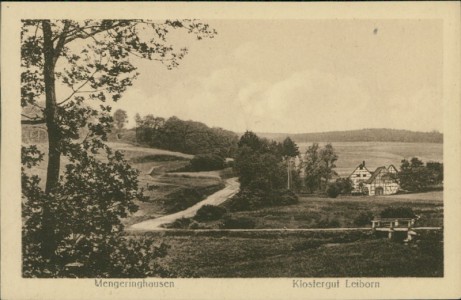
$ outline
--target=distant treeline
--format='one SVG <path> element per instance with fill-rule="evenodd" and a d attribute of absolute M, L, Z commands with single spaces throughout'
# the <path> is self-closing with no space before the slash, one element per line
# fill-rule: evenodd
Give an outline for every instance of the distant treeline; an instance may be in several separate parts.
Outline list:
<path fill-rule="evenodd" d="M 221 128 L 211 128 L 201 122 L 191 121 L 185 121 L 175 117 L 171 117 L 166 119 L 149 115 L 142 118 L 138 114 L 136 117 L 136 129 L 130 129 L 135 131 L 135 142 L 157 148 L 191 154 L 216 154 L 225 157 L 232 157 L 237 149 L 238 135 L 231 131 L 225 130 Z"/>
<path fill-rule="evenodd" d="M 307 142 L 397 142 L 420 143 L 443 143 L 443 134 L 439 132 L 418 132 L 406 130 L 388 129 L 363 129 L 359 130 L 341 131 L 336 131 L 316 133 L 286 134 L 258 133 L 258 135 L 268 138 L 280 140 L 288 136 L 298 143 Z"/>

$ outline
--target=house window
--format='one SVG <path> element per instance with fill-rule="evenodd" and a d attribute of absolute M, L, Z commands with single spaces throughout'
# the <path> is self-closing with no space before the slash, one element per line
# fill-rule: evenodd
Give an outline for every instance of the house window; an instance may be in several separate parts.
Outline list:
<path fill-rule="evenodd" d="M 363 174 L 363 177 L 367 177 L 367 174 Z"/>

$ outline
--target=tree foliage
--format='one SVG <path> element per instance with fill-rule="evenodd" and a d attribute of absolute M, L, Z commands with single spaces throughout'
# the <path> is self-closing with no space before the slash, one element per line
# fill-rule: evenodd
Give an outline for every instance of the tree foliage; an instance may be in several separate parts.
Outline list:
<path fill-rule="evenodd" d="M 413 210 L 409 207 L 404 207 L 400 206 L 394 207 L 392 206 L 387 208 L 380 212 L 380 217 L 383 218 L 412 218 L 416 217 L 416 215 Z"/>
<path fill-rule="evenodd" d="M 300 153 L 298 147 L 294 141 L 289 137 L 286 137 L 284 141 L 283 141 L 281 145 L 282 151 L 282 156 L 287 157 L 295 157 L 299 155 Z"/>
<path fill-rule="evenodd" d="M 330 185 L 329 183 L 326 191 L 327 195 L 331 198 L 336 198 L 341 192 L 340 188 L 339 187 L 336 183 L 331 183 Z"/>
<path fill-rule="evenodd" d="M 414 192 L 423 191 L 428 190 L 430 187 L 441 184 L 443 181 L 443 164 L 436 162 L 429 162 L 425 165 L 421 160 L 414 156 L 410 161 L 404 159 L 401 163 L 400 171 L 398 175 L 402 189 Z"/>
<path fill-rule="evenodd" d="M 363 211 L 365 212 L 361 212 L 355 219 L 354 217 L 354 224 L 358 226 L 363 226 L 370 225 L 370 224 L 374 217 L 372 212 L 370 211 Z"/>
<path fill-rule="evenodd" d="M 196 155 L 192 160 L 191 158 L 190 164 L 186 167 L 188 172 L 189 171 L 197 172 L 202 171 L 207 171 L 220 170 L 224 168 L 225 166 L 225 158 L 217 154 L 202 154 L 200 155 Z"/>
<path fill-rule="evenodd" d="M 259 189 L 269 191 L 283 188 L 286 183 L 285 168 L 280 151 L 280 146 L 275 143 L 264 139 L 260 139 L 257 135 L 252 132 L 247 131 L 240 139 L 238 143 L 239 147 L 237 153 L 234 166 L 239 176 L 239 180 L 242 188 Z"/>
<path fill-rule="evenodd" d="M 233 198 L 231 205 L 232 209 L 241 210 L 264 206 L 293 204 L 297 202 L 297 198 L 292 192 L 284 190 L 287 183 L 286 166 L 283 159 L 282 144 L 260 138 L 250 130 L 243 134 L 238 143 L 238 149 L 234 164 L 234 168 L 238 174 L 241 187 L 241 191 Z"/>
<path fill-rule="evenodd" d="M 178 49 L 167 42 L 170 31 L 182 30 L 199 38 L 212 37 L 216 33 L 206 24 L 192 20 L 167 20 L 161 23 L 145 20 L 23 20 L 21 35 L 21 88 L 22 124 L 45 124 L 48 138 L 48 150 L 45 189 L 40 186 L 40 178 L 33 174 L 33 169 L 45 156 L 34 146 L 22 147 L 23 253 L 23 274 L 27 277 L 63 277 L 70 276 L 85 277 L 138 277 L 153 276 L 161 271 L 154 266 L 155 259 L 165 254 L 165 247 L 142 239 L 129 239 L 123 236 L 120 219 L 135 211 L 134 199 L 143 199 L 142 192 L 138 191 L 137 171 L 131 168 L 120 152 L 109 149 L 104 143 L 113 124 L 110 106 L 103 103 L 109 100 L 117 101 L 136 78 L 137 74 L 133 59 L 146 59 L 158 61 L 170 69 L 176 67 L 187 52 L 186 48 Z M 61 156 L 66 156 L 69 163 L 61 171 Z M 27 113 L 29 107 L 34 107 L 34 114 Z"/>
<path fill-rule="evenodd" d="M 160 117 L 155 117 L 151 113 L 141 118 L 140 116 L 136 117 L 136 139 L 138 143 L 145 144 L 153 147 L 192 154 L 203 154 L 207 153 L 216 154 L 226 157 L 234 157 L 237 146 L 238 136 L 233 132 L 219 128 L 211 128 L 201 122 L 189 121 L 185 121 L 173 116 L 166 120 Z"/>
<path fill-rule="evenodd" d="M 208 221 L 217 220 L 221 218 L 227 211 L 224 207 L 211 205 L 204 205 L 199 209 L 194 217 L 195 220 L 200 221 Z"/>
<path fill-rule="evenodd" d="M 337 175 L 334 169 L 336 167 L 335 162 L 337 161 L 338 157 L 332 145 L 328 144 L 321 148 L 319 147 L 318 143 L 315 143 L 306 150 L 305 157 L 303 165 L 305 169 L 305 184 L 308 189 L 312 192 L 320 190 L 326 190 L 328 181 L 332 179 L 334 175 Z"/>
<path fill-rule="evenodd" d="M 123 129 L 125 125 L 128 121 L 128 116 L 126 111 L 121 109 L 117 109 L 114 113 L 113 120 L 114 118 L 115 125 L 119 131 Z"/>

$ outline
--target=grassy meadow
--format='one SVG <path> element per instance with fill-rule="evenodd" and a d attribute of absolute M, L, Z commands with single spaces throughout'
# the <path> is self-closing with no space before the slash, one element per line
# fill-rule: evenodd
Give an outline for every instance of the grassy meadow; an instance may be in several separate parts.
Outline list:
<path fill-rule="evenodd" d="M 236 218 L 241 217 L 252 218 L 256 224 L 255 228 L 311 228 L 334 227 L 360 227 L 353 222 L 362 213 L 371 212 L 374 216 L 378 216 L 381 211 L 390 206 L 397 206 L 410 207 L 421 218 L 417 221 L 416 226 L 433 226 L 438 227 L 443 226 L 443 202 L 442 200 L 443 192 L 431 192 L 429 193 L 424 193 L 400 195 L 378 196 L 345 196 L 341 195 L 337 198 L 331 198 L 307 195 L 299 197 L 299 203 L 292 205 L 276 207 L 269 207 L 252 211 L 231 212 L 231 215 Z M 371 223 L 365 226 L 370 227 Z"/>
<path fill-rule="evenodd" d="M 170 270 L 172 277 L 207 277 L 211 278 L 240 277 L 439 277 L 443 276 L 443 253 L 442 232 L 421 232 L 418 242 L 407 244 L 377 237 L 365 230 L 349 232 L 206 232 L 179 231 L 139 233 L 139 235 L 146 235 L 169 245 L 168 254 L 161 263 Z"/>
<path fill-rule="evenodd" d="M 281 228 L 293 229 L 318 228 L 327 221 L 338 220 L 338 227 L 361 227 L 354 224 L 354 219 L 362 212 L 371 212 L 376 216 L 384 209 L 390 206 L 398 206 L 411 207 L 420 217 L 414 227 L 432 226 L 443 227 L 443 192 L 431 192 L 426 193 L 368 197 L 341 196 L 335 199 L 312 196 L 301 196 L 298 204 L 247 211 L 228 213 L 234 218 L 249 218 L 255 221 L 256 229 L 272 228 L 281 230 L 268 231 L 248 230 L 239 231 L 227 230 L 222 231 L 206 230 L 169 230 L 161 232 L 131 232 L 132 237 L 144 236 L 166 243 L 169 247 L 168 254 L 161 263 L 168 268 L 172 277 L 241 278 L 282 277 L 442 277 L 444 272 L 443 255 L 443 230 L 430 231 L 418 230 L 415 240 L 410 243 L 402 243 L 405 233 L 400 234 L 401 239 L 389 240 L 385 232 L 372 233 L 370 224 L 362 225 L 363 229 L 347 231 L 342 229 L 323 231 L 287 231 Z M 220 221 L 205 222 L 203 228 L 218 228 Z"/>

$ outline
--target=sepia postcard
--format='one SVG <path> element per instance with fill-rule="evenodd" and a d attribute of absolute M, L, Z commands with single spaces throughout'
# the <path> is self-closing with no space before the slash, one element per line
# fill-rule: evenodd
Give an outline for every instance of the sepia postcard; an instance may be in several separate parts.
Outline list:
<path fill-rule="evenodd" d="M 325 3 L 111 2 L 3 3 L 1 23 L 1 299 L 441 299 L 461 297 L 461 207 L 460 2 L 349 2 Z"/>

